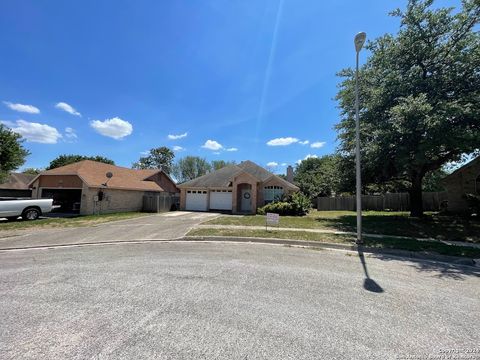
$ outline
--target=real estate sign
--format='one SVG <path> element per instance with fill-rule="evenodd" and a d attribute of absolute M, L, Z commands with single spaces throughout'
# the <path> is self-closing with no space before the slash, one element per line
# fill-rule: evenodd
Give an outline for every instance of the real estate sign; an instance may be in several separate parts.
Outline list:
<path fill-rule="evenodd" d="M 266 213 L 266 230 L 268 225 L 279 225 L 279 214 L 275 213 Z"/>

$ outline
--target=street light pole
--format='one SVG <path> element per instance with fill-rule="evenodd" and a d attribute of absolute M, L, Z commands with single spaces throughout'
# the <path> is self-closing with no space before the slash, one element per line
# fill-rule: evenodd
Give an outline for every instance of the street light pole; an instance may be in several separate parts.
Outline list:
<path fill-rule="evenodd" d="M 356 115 L 355 113 L 356 131 L 356 198 L 357 220 L 357 235 L 356 244 L 363 244 L 362 233 L 362 215 L 361 192 L 361 166 L 360 143 L 360 135 L 359 112 L 359 104 L 358 83 L 359 61 L 359 53 L 362 48 L 366 38 L 366 32 L 361 32 L 356 35 L 354 40 L 356 52 L 356 61 L 355 84 L 355 107 Z"/>

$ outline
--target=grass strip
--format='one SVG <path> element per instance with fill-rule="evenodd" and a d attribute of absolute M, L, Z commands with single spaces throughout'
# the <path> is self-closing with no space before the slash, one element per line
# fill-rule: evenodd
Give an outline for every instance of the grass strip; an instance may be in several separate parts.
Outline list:
<path fill-rule="evenodd" d="M 363 216 L 363 229 L 365 233 L 424 238 L 434 238 L 440 240 L 480 242 L 480 221 L 456 216 L 441 215 L 436 213 L 426 213 L 425 218 L 411 218 L 407 212 L 396 212 L 364 211 Z M 346 211 L 319 211 L 313 210 L 305 217 L 281 216 L 279 227 L 306 229 L 319 229 L 354 232 L 356 228 L 356 213 Z M 222 225 L 265 226 L 265 216 L 253 215 L 251 216 L 222 216 L 207 222 L 204 224 Z"/>
<path fill-rule="evenodd" d="M 14 230 L 33 229 L 55 228 L 66 227 L 81 227 L 90 226 L 107 222 L 130 219 L 145 216 L 151 214 L 136 212 L 120 212 L 122 213 L 117 213 L 94 215 L 81 216 L 72 218 L 43 218 L 38 220 L 32 221 L 19 220 L 13 221 L 0 221 L 0 231 Z"/>
<path fill-rule="evenodd" d="M 298 240 L 315 241 L 329 243 L 354 244 L 355 237 L 348 235 L 340 235 L 293 231 L 259 230 L 218 229 L 210 229 L 193 229 L 186 236 L 215 236 L 238 237 L 277 238 L 293 240 Z M 382 238 L 376 238 L 364 237 L 365 246 L 380 249 L 394 249 L 421 252 L 437 253 L 443 255 L 455 256 L 473 258 L 480 258 L 480 249 L 458 246 L 449 245 L 439 242 L 431 242 L 419 241 L 411 239 L 399 239 L 386 237 Z"/>

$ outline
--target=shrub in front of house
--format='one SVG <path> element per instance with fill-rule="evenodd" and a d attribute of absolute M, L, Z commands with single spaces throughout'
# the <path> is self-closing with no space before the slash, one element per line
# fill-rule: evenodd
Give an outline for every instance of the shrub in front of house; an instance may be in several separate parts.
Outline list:
<path fill-rule="evenodd" d="M 268 204 L 262 207 L 257 209 L 257 214 L 261 215 L 265 215 L 267 213 L 276 213 L 282 216 L 302 216 L 306 215 L 309 211 L 311 207 L 311 203 L 309 198 L 301 193 L 294 193 L 286 197 L 283 201 L 273 202 Z"/>
<path fill-rule="evenodd" d="M 478 217 L 480 217 L 480 197 L 479 195 L 471 194 L 464 194 L 463 196 L 466 201 L 467 201 L 469 213 L 470 215 L 474 215 L 474 214 Z"/>
<path fill-rule="evenodd" d="M 303 216 L 307 214 L 310 210 L 312 205 L 311 206 L 311 201 L 309 197 L 308 197 L 302 193 L 298 192 L 294 193 L 289 196 L 289 202 L 292 206 L 293 215 L 298 216 Z"/>
<path fill-rule="evenodd" d="M 262 207 L 257 209 L 257 214 L 261 215 L 265 215 L 267 213 L 276 213 L 282 216 L 288 215 L 292 215 L 291 214 L 292 209 L 290 203 L 284 202 L 279 202 L 273 202 L 266 205 Z"/>

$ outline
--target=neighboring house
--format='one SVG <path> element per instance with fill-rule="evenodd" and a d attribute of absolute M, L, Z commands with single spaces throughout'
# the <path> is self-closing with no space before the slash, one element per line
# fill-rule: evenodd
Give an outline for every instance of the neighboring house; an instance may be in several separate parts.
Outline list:
<path fill-rule="evenodd" d="M 447 176 L 442 181 L 447 191 L 448 205 L 448 210 L 452 212 L 463 212 L 467 211 L 468 207 L 467 203 L 464 197 L 465 194 L 471 194 L 480 195 L 480 156 L 479 156 Z"/>
<path fill-rule="evenodd" d="M 54 204 L 61 204 L 60 212 L 78 212 L 83 215 L 90 214 L 116 212 L 138 211 L 142 210 L 144 195 L 164 193 L 178 193 L 179 191 L 172 179 L 161 170 L 136 170 L 88 160 L 78 162 L 43 172 L 34 178 L 30 183 L 33 198 L 54 198 Z"/>
<path fill-rule="evenodd" d="M 5 182 L 0 184 L 0 197 L 31 197 L 32 192 L 28 185 L 32 180 L 36 176 L 34 175 L 19 173 L 10 173 Z"/>
<path fill-rule="evenodd" d="M 180 200 L 180 210 L 206 211 L 213 210 L 230 211 L 233 213 L 248 213 L 252 214 L 256 213 L 257 208 L 282 197 L 282 195 L 297 191 L 300 189 L 290 182 L 285 180 L 250 161 L 245 161 L 237 165 L 231 165 L 179 185 L 181 191 Z M 293 170 L 289 167 L 289 179 Z"/>

